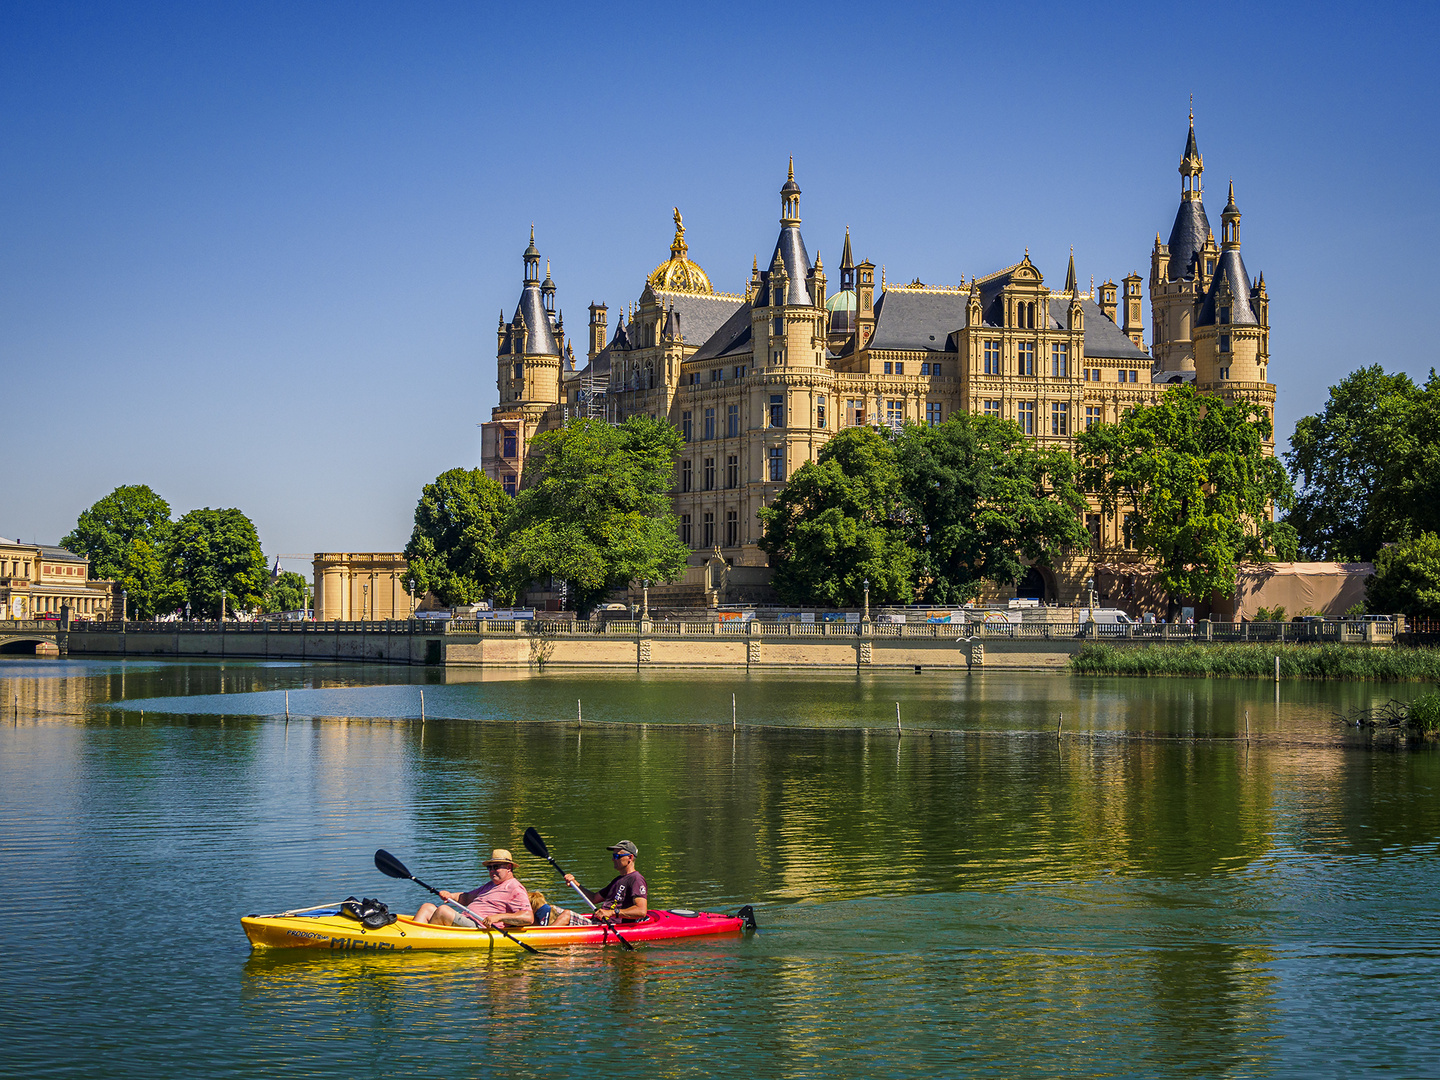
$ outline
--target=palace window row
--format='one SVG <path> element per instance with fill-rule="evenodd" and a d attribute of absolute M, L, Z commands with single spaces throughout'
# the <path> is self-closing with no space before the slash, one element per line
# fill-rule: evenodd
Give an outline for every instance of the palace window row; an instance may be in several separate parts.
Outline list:
<path fill-rule="evenodd" d="M 725 512 L 724 529 L 724 544 L 728 547 L 735 547 L 739 542 L 739 521 L 738 510 L 728 508 Z M 701 519 L 701 549 L 712 548 L 715 543 L 715 515 L 713 511 L 705 511 Z M 682 544 L 689 548 L 694 548 L 694 532 L 691 514 L 680 514 L 679 536 Z"/>

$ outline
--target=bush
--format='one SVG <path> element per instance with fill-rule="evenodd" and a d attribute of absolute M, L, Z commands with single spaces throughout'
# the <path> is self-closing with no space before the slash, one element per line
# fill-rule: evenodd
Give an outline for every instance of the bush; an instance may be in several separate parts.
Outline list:
<path fill-rule="evenodd" d="M 1262 622 L 1281 622 L 1286 621 L 1287 613 L 1287 609 L 1282 605 L 1271 608 L 1259 607 L 1255 614 L 1255 621 Z"/>
<path fill-rule="evenodd" d="M 1440 692 L 1432 691 L 1416 698 L 1410 703 L 1407 716 L 1407 725 L 1426 734 L 1433 734 L 1440 730 Z"/>
<path fill-rule="evenodd" d="M 1276 656 L 1281 660 L 1281 677 L 1289 679 L 1395 681 L 1440 681 L 1440 650 L 1401 647 L 1385 648 L 1331 644 L 1248 644 L 1234 643 L 1118 646 L 1106 643 L 1088 643 L 1069 660 L 1071 673 L 1093 675 L 1190 676 L 1274 678 Z"/>

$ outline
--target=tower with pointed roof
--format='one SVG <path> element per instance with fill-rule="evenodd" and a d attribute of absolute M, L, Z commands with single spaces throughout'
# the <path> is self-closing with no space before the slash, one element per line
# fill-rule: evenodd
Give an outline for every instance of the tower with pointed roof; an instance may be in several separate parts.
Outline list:
<path fill-rule="evenodd" d="M 1182 182 L 1180 203 L 1167 243 L 1161 243 L 1158 233 L 1152 252 L 1150 281 L 1154 370 L 1163 374 L 1194 371 L 1193 321 L 1195 305 L 1205 294 L 1219 254 L 1203 203 L 1203 159 L 1198 150 L 1192 110 L 1185 148 L 1179 167 Z"/>
<path fill-rule="evenodd" d="M 1235 201 L 1233 180 L 1222 216 L 1221 251 L 1211 283 L 1196 310 L 1194 336 L 1196 385 L 1229 398 L 1249 399 L 1272 415 L 1276 389 L 1268 380 L 1268 301 L 1263 280 L 1251 282 L 1241 254 L 1240 226 L 1241 214 Z"/>

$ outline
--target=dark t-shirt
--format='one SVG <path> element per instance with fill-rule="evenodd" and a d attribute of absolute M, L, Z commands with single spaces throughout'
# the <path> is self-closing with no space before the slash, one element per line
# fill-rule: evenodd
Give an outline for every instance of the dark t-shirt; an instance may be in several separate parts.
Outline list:
<path fill-rule="evenodd" d="M 647 898 L 647 886 L 644 878 L 637 870 L 618 876 L 597 893 L 599 900 L 596 906 L 618 908 L 631 906 L 635 898 Z"/>

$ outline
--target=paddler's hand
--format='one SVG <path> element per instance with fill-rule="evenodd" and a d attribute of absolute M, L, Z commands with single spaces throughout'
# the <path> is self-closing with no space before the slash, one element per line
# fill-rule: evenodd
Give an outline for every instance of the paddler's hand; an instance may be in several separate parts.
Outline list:
<path fill-rule="evenodd" d="M 566 873 L 564 876 L 564 881 L 568 884 L 575 886 L 577 883 L 573 874 Z"/>
<path fill-rule="evenodd" d="M 454 902 L 458 902 L 459 898 L 458 894 L 453 893 L 445 890 L 437 890 L 438 894 L 441 899 Z"/>

